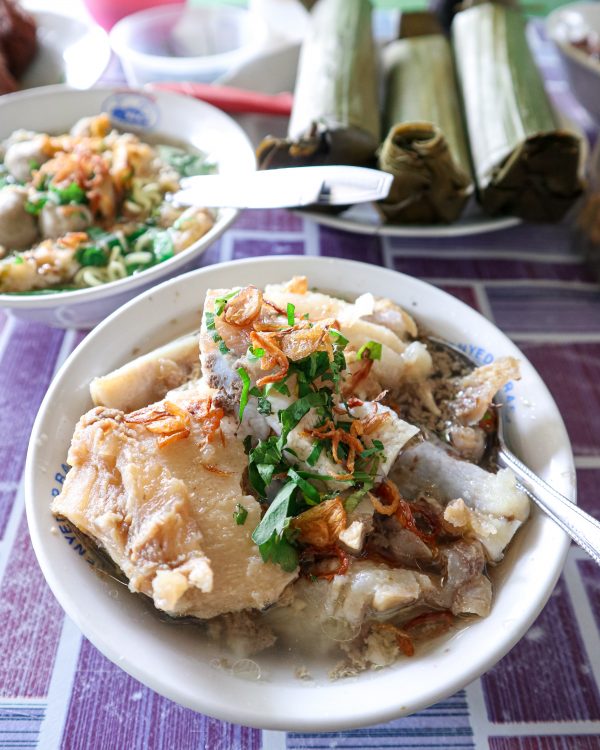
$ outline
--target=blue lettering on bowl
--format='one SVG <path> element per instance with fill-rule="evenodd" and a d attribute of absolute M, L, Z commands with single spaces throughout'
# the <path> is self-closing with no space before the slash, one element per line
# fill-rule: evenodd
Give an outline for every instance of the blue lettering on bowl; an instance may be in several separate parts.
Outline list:
<path fill-rule="evenodd" d="M 124 91 L 112 93 L 103 103 L 101 109 L 108 114 L 115 126 L 122 129 L 143 130 L 151 130 L 155 128 L 159 120 L 160 114 L 159 108 L 154 98 L 150 95 L 135 91 Z"/>
<path fill-rule="evenodd" d="M 67 518 L 57 515 L 56 519 L 58 523 L 58 529 L 62 537 L 79 556 L 84 557 L 86 561 L 90 566 L 94 567 L 96 563 L 94 555 L 83 545 L 81 541 L 76 535 L 73 528 Z M 56 485 L 51 490 L 51 498 L 57 497 L 60 493 L 70 467 L 64 463 L 60 465 L 60 470 L 55 472 L 54 479 Z"/>

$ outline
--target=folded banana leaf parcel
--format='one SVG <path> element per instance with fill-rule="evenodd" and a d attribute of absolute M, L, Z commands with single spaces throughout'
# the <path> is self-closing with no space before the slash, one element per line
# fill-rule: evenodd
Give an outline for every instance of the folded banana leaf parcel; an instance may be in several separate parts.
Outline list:
<path fill-rule="evenodd" d="M 379 85 L 376 50 L 373 38 L 370 0 L 318 0 L 312 11 L 308 30 L 301 50 L 292 112 L 288 132 L 288 138 L 280 139 L 269 136 L 262 141 L 257 150 L 258 165 L 261 169 L 282 167 L 339 164 L 359 166 L 374 166 L 375 154 L 380 141 Z"/>
<path fill-rule="evenodd" d="M 386 85 L 384 124 L 387 136 L 379 151 L 378 167 L 395 176 L 389 196 L 377 206 L 385 221 L 400 223 L 430 223 L 455 221 L 462 212 L 473 188 L 466 133 L 461 111 L 450 45 L 438 23 L 430 13 L 412 13 L 402 15 L 401 38 L 388 45 L 384 50 Z"/>
<path fill-rule="evenodd" d="M 498 3 L 485 2 L 460 11 L 454 18 L 452 26 L 453 47 L 466 119 L 479 199 L 484 211 L 491 215 L 511 214 L 532 221 L 555 221 L 560 220 L 582 193 L 583 184 L 580 172 L 582 144 L 579 136 L 561 127 L 549 100 L 527 42 L 524 17 L 517 9 Z"/>

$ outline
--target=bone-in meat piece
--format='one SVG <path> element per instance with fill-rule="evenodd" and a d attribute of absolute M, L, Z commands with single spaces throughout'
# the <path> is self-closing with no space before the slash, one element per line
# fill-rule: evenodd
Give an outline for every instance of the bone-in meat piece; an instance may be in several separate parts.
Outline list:
<path fill-rule="evenodd" d="M 143 414 L 126 415 L 121 411 L 97 407 L 84 415 L 77 426 L 68 458 L 72 467 L 60 496 L 53 502 L 52 511 L 65 517 L 104 547 L 130 580 L 130 589 L 152 597 L 156 606 L 174 615 L 189 615 L 205 618 L 249 608 L 262 608 L 277 600 L 296 573 L 286 573 L 277 565 L 263 562 L 250 534 L 260 521 L 260 507 L 254 498 L 243 493 L 241 482 L 246 460 L 242 445 L 235 437 L 235 422 L 224 416 L 216 433 L 203 415 L 207 409 L 208 393 L 186 391 L 176 395 L 178 407 L 189 414 L 190 435 L 159 448 L 160 435 L 152 432 L 142 420 Z M 244 525 L 238 525 L 233 517 L 239 503 L 248 513 Z M 165 409 L 165 401 L 146 408 L 149 415 Z"/>
<path fill-rule="evenodd" d="M 90 392 L 95 405 L 127 411 L 138 409 L 164 397 L 167 392 L 182 385 L 187 381 L 199 375 L 200 368 L 198 338 L 197 333 L 182 337 L 135 359 L 112 372 L 101 377 L 94 378 L 90 385 Z"/>
<path fill-rule="evenodd" d="M 431 439 L 409 448 L 400 455 L 391 474 L 403 497 L 410 499 L 418 498 L 422 494 L 437 498 L 445 507 L 444 519 L 459 533 L 469 533 L 481 542 L 490 560 L 496 562 L 502 559 L 503 552 L 522 523 L 529 517 L 530 505 L 527 496 L 518 488 L 514 474 L 508 469 L 503 469 L 494 474 L 476 465 L 460 459 L 442 444 Z"/>

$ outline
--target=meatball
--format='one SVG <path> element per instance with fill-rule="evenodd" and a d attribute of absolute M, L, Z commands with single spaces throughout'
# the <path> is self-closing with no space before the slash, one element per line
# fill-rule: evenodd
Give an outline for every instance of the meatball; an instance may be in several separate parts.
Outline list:
<path fill-rule="evenodd" d="M 70 232 L 75 232 L 82 231 L 89 227 L 93 222 L 92 216 L 89 210 L 86 206 L 78 205 L 68 205 L 60 206 L 49 201 L 44 206 L 40 214 L 40 227 L 43 238 L 59 238 Z"/>
<path fill-rule="evenodd" d="M 194 207 L 186 210 L 177 220 L 172 231 L 172 237 L 176 254 L 200 239 L 203 236 L 211 229 L 214 223 L 214 218 L 212 214 L 209 210 L 203 208 L 199 209 Z"/>
<path fill-rule="evenodd" d="M 110 131 L 111 126 L 110 119 L 107 114 L 103 113 L 99 115 L 83 117 L 74 124 L 70 131 L 70 135 L 77 137 L 105 137 Z"/>
<path fill-rule="evenodd" d="M 35 242 L 38 236 L 38 228 L 34 217 L 25 210 L 25 204 L 27 200 L 27 193 L 23 188 L 9 186 L 0 190 L 0 245 L 10 250 L 28 248 Z"/>
<path fill-rule="evenodd" d="M 40 165 L 49 160 L 50 156 L 46 154 L 44 150 L 45 138 L 42 136 L 37 136 L 30 140 L 21 141 L 13 143 L 7 148 L 4 160 L 4 164 L 12 176 L 20 182 L 27 182 L 31 177 L 32 168 Z"/>

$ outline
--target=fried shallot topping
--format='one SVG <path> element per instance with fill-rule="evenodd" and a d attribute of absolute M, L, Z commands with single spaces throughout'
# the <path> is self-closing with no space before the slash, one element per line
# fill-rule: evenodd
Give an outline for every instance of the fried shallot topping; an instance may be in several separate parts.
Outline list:
<path fill-rule="evenodd" d="M 190 436 L 191 428 L 191 416 L 200 422 L 202 436 L 205 442 L 211 442 L 220 426 L 224 413 L 222 408 L 213 408 L 211 398 L 194 402 L 185 409 L 170 401 L 165 401 L 161 404 L 144 407 L 125 416 L 125 422 L 132 424 L 142 424 L 152 433 L 158 435 L 158 445 L 161 449 Z"/>
<path fill-rule="evenodd" d="M 303 543 L 319 549 L 331 547 L 336 543 L 340 534 L 347 527 L 347 515 L 341 499 L 336 497 L 315 506 L 297 516 L 292 523 L 293 528 L 299 530 L 299 541 Z"/>
<path fill-rule="evenodd" d="M 279 371 L 263 377 L 257 381 L 257 387 L 262 387 L 267 384 L 281 381 L 285 378 L 289 369 L 289 364 L 288 359 L 278 346 L 266 335 L 260 334 L 255 331 L 251 331 L 251 344 L 256 348 L 264 350 L 264 354 L 261 360 L 261 370 L 269 370 L 279 364 L 280 369 Z"/>
<path fill-rule="evenodd" d="M 332 456 L 334 461 L 339 464 L 343 464 L 343 460 L 339 454 L 339 449 L 340 443 L 344 444 L 348 446 L 348 455 L 346 461 L 347 472 L 350 476 L 354 471 L 354 466 L 356 455 L 362 453 L 365 447 L 358 437 L 363 434 L 364 427 L 360 420 L 354 420 L 351 424 L 350 431 L 346 432 L 343 428 L 336 426 L 332 420 L 327 420 L 323 425 L 314 428 L 308 429 L 302 433 L 306 436 L 316 438 L 320 440 L 326 439 L 330 439 L 332 444 Z M 337 475 L 333 478 L 340 479 L 343 476 Z"/>
<path fill-rule="evenodd" d="M 262 292 L 253 286 L 248 286 L 241 290 L 240 292 L 227 302 L 224 312 L 224 320 L 229 324 L 241 328 L 249 326 L 257 319 L 260 314 L 263 303 L 263 299 Z"/>
<path fill-rule="evenodd" d="M 429 546 L 434 545 L 441 526 L 435 514 L 419 504 L 412 504 L 402 498 L 395 483 L 386 478 L 369 495 L 375 510 L 382 515 L 394 516 L 402 527 L 413 533 Z M 420 526 L 416 523 L 419 518 Z"/>
<path fill-rule="evenodd" d="M 308 290 L 308 281 L 306 276 L 294 276 L 291 280 L 286 283 L 284 287 L 284 290 L 289 293 L 302 294 L 306 294 Z"/>
<path fill-rule="evenodd" d="M 159 447 L 163 448 L 173 443 L 188 437 L 190 433 L 190 416 L 188 412 L 172 402 L 164 401 L 161 405 L 148 406 L 126 415 L 125 419 L 126 423 L 143 424 L 151 433 L 159 435 L 158 442 Z"/>

